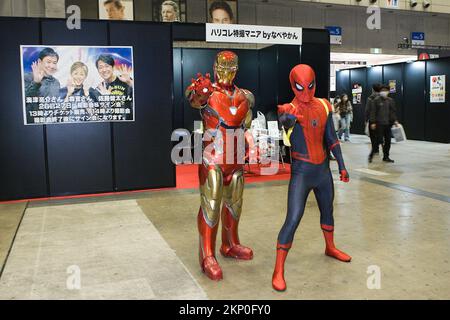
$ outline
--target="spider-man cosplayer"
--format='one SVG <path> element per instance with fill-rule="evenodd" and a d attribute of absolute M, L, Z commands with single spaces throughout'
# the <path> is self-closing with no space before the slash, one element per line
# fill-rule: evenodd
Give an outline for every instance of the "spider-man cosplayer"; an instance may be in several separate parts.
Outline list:
<path fill-rule="evenodd" d="M 333 239 L 334 222 L 333 217 L 333 210 L 334 188 L 332 175 L 329 166 L 328 153 L 332 152 L 338 163 L 340 174 L 340 179 L 345 182 L 349 182 L 349 176 L 345 167 L 340 146 L 335 131 L 332 118 L 332 107 L 327 100 L 315 98 L 316 83 L 314 70 L 309 65 L 299 64 L 292 69 L 290 75 L 290 81 L 295 97 L 291 103 L 278 106 L 279 119 L 286 131 L 291 145 L 292 164 L 288 195 L 288 210 L 286 219 L 278 237 L 276 262 L 272 280 L 273 288 L 278 291 L 283 291 L 287 288 L 284 276 L 284 264 L 296 230 L 304 213 L 305 205 L 310 191 L 314 191 L 320 212 L 320 221 L 326 244 L 325 254 L 348 263 L 352 258 L 335 247 Z"/>
<path fill-rule="evenodd" d="M 215 83 L 211 83 L 209 73 L 204 77 L 200 74 L 186 90 L 186 95 L 192 107 L 199 109 L 203 120 L 204 129 L 212 133 L 213 141 L 204 141 L 203 163 L 199 165 L 199 172 L 201 203 L 198 215 L 199 245 L 199 261 L 203 272 L 212 280 L 221 280 L 223 276 L 222 271 L 215 257 L 215 245 L 220 215 L 222 219 L 222 243 L 220 251 L 223 256 L 237 259 L 248 260 L 253 259 L 253 251 L 249 248 L 241 245 L 238 234 L 238 226 L 242 208 L 244 184 L 243 161 L 237 161 L 238 155 L 237 142 L 231 150 L 227 150 L 226 145 L 227 129 L 245 129 L 250 126 L 252 118 L 252 107 L 254 103 L 254 96 L 250 91 L 238 88 L 233 84 L 238 68 L 238 58 L 236 54 L 230 51 L 222 51 L 217 54 L 214 65 Z M 246 143 L 251 143 L 251 135 L 247 130 L 245 136 Z M 225 163 L 227 152 L 232 154 L 233 161 Z M 211 144 L 223 146 L 219 148 L 210 148 Z M 222 134 L 222 140 L 218 141 L 217 134 Z"/>

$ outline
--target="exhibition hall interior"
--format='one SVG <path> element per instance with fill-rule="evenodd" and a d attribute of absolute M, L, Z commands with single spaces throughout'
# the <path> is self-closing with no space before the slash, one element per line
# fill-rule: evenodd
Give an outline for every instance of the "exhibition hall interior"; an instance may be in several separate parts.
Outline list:
<path fill-rule="evenodd" d="M 450 81 L 450 0 L 0 0 L 0 57 L 4 78 L 0 101 L 0 300 L 306 300 L 450 300 Z"/>

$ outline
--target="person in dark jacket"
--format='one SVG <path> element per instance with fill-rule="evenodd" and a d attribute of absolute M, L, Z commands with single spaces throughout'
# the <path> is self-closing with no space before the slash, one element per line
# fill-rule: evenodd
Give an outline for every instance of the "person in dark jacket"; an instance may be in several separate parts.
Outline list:
<path fill-rule="evenodd" d="M 59 55 L 51 48 L 48 47 L 41 50 L 36 61 L 33 61 L 31 67 L 32 71 L 25 74 L 24 77 L 24 88 L 25 98 L 33 99 L 46 98 L 59 98 L 60 82 L 54 76 L 58 69 Z M 26 124 L 34 123 L 35 118 L 30 114 L 34 111 L 39 111 L 39 103 L 33 102 L 26 102 Z"/>
<path fill-rule="evenodd" d="M 389 156 L 391 144 L 391 128 L 394 124 L 398 125 L 395 102 L 389 95 L 390 90 L 389 86 L 383 85 L 380 91 L 380 95 L 374 99 L 369 112 L 369 116 L 370 128 L 377 131 L 377 140 L 376 145 L 383 144 L 383 161 L 388 162 L 394 162 Z M 373 157 L 373 149 L 369 157 L 369 162 Z"/>
<path fill-rule="evenodd" d="M 118 66 L 119 75 L 115 74 L 116 63 L 112 55 L 106 54 L 102 54 L 98 56 L 96 61 L 96 65 L 99 74 L 103 80 L 96 88 L 97 95 L 111 95 L 132 97 L 133 93 L 133 89 L 134 83 L 132 76 L 132 68 L 125 65 Z"/>
<path fill-rule="evenodd" d="M 54 76 L 57 70 L 57 66 L 59 59 L 59 55 L 51 48 L 45 48 L 39 53 L 38 60 L 32 63 L 32 72 L 28 73 L 24 76 L 25 88 L 25 97 L 59 97 L 60 83 Z"/>
<path fill-rule="evenodd" d="M 369 162 L 372 162 L 373 155 L 379 153 L 379 144 L 377 143 L 376 130 L 372 130 L 370 126 L 370 111 L 374 100 L 379 96 L 381 87 L 382 85 L 378 83 L 377 83 L 372 86 L 372 94 L 368 97 L 366 105 L 365 114 L 365 120 L 369 127 L 369 134 L 371 142 L 371 152 L 369 158 Z"/>

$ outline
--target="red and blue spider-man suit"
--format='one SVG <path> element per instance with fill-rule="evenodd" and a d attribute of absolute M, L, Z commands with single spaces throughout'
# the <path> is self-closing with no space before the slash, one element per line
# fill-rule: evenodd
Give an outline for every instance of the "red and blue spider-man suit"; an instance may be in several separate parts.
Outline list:
<path fill-rule="evenodd" d="M 286 288 L 284 276 L 284 263 L 293 240 L 294 234 L 303 215 L 307 198 L 310 192 L 314 192 L 320 211 L 320 221 L 326 244 L 325 254 L 341 261 L 349 262 L 352 258 L 335 247 L 333 239 L 334 222 L 333 217 L 333 210 L 334 188 L 332 176 L 329 166 L 328 155 L 330 150 L 337 160 L 340 173 L 340 179 L 345 182 L 349 182 L 349 176 L 344 163 L 340 146 L 335 131 L 332 118 L 332 107 L 327 100 L 314 98 L 316 85 L 314 71 L 309 65 L 300 64 L 293 68 L 290 74 L 290 81 L 295 97 L 291 103 L 278 106 L 279 119 L 287 132 L 291 147 L 292 162 L 291 167 L 291 176 L 288 194 L 288 210 L 286 219 L 278 237 L 276 263 L 272 281 L 274 289 L 283 292 Z"/>

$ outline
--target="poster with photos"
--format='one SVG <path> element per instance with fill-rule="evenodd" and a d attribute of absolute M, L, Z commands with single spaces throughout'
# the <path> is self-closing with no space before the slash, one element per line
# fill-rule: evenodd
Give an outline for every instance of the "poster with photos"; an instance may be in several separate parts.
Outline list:
<path fill-rule="evenodd" d="M 99 19 L 108 20 L 134 20 L 134 5 L 133 0 L 98 0 L 99 14 Z"/>
<path fill-rule="evenodd" d="M 21 61 L 24 125 L 34 125 L 74 123 L 111 122 L 123 122 L 134 121 L 134 76 L 133 47 L 103 46 L 51 46 L 21 45 Z"/>
<path fill-rule="evenodd" d="M 238 7 L 237 0 L 207 0 L 207 20 L 209 23 L 220 24 L 234 24 L 238 23 L 238 14 L 237 9 Z"/>
<path fill-rule="evenodd" d="M 435 75 L 430 77 L 430 103 L 445 103 L 446 101 L 446 75 Z"/>
<path fill-rule="evenodd" d="M 362 97 L 363 89 L 361 85 L 356 83 L 354 85 L 353 83 L 352 91 L 353 103 L 354 105 L 361 104 L 362 102 Z"/>
<path fill-rule="evenodd" d="M 397 92 L 397 81 L 395 80 L 389 80 L 389 85 L 390 93 L 393 94 Z"/>
<path fill-rule="evenodd" d="M 166 22 L 186 22 L 186 0 L 152 0 L 153 16 L 153 21 Z"/>

